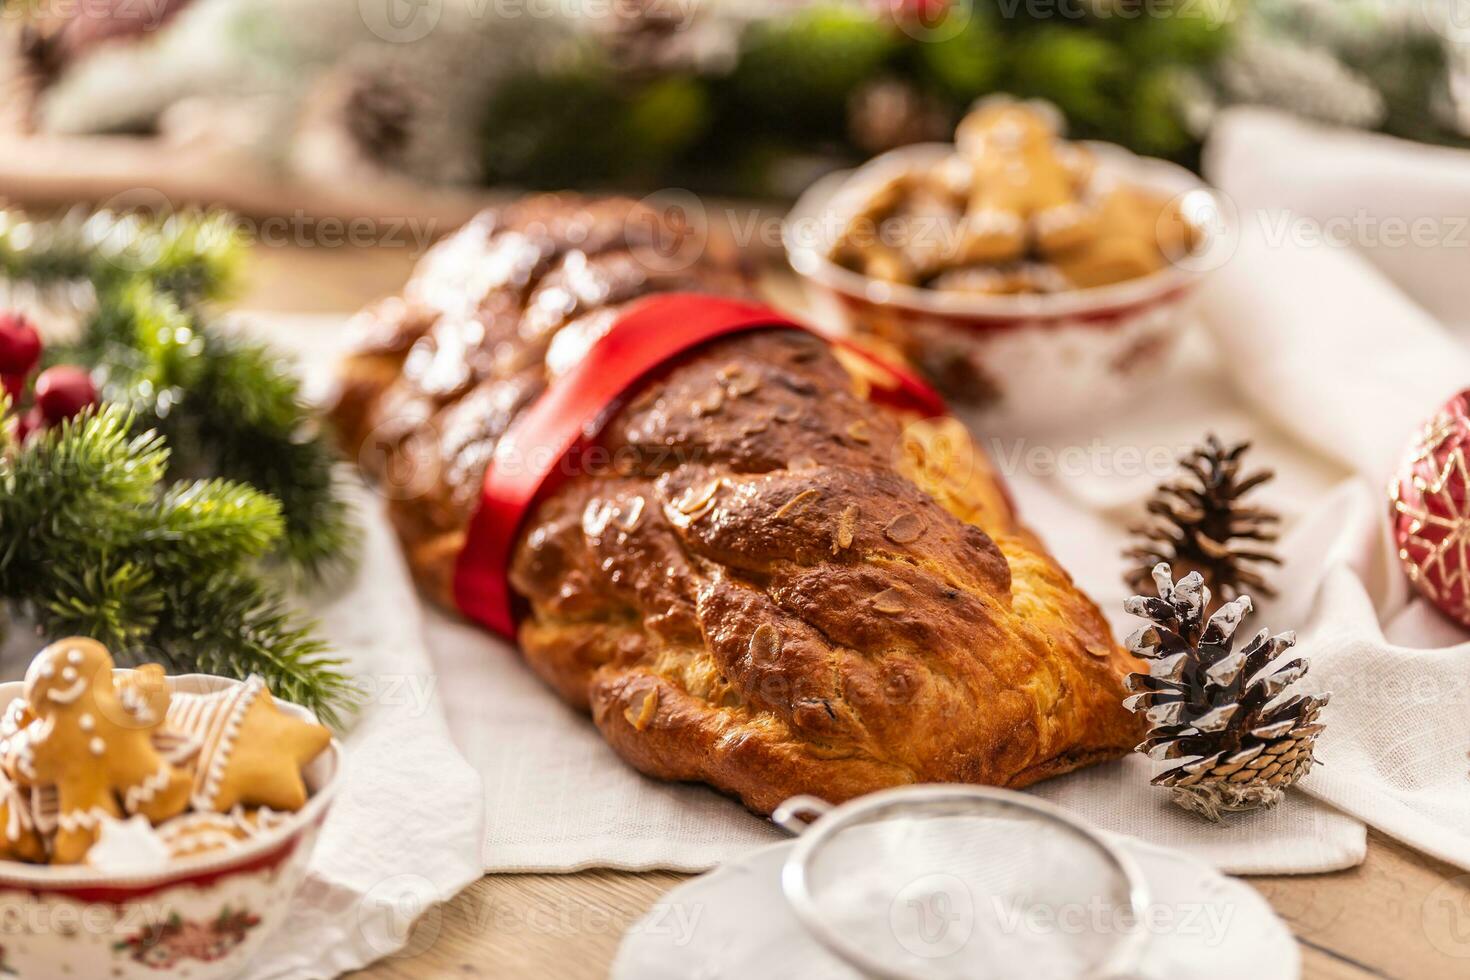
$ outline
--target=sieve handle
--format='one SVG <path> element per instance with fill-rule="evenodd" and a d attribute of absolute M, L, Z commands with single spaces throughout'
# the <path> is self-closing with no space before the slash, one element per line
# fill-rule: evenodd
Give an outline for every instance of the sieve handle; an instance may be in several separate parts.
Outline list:
<path fill-rule="evenodd" d="M 808 795 L 798 795 L 787 799 L 776 808 L 771 815 L 772 822 L 795 837 L 799 836 L 804 832 L 817 820 L 833 809 L 831 804 L 817 797 Z"/>

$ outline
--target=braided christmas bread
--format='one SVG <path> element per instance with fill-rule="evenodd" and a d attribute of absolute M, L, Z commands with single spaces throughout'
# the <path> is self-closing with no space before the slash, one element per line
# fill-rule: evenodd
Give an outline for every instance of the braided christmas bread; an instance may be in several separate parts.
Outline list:
<path fill-rule="evenodd" d="M 1113 642 L 1104 618 L 1015 517 L 997 479 L 954 420 L 921 421 L 867 401 L 864 375 L 814 335 L 773 329 L 714 341 L 677 360 L 613 408 L 596 450 L 579 456 L 579 470 L 537 505 L 519 535 L 509 581 L 527 605 L 518 635 L 527 663 L 567 701 L 585 710 L 620 756 L 652 777 L 707 782 L 765 814 L 790 795 L 809 792 L 837 802 L 882 787 L 917 782 L 968 782 L 1015 787 L 1125 753 L 1139 740 L 1139 723 L 1122 708 L 1121 677 L 1137 664 Z M 711 242 L 689 269 L 667 270 L 650 249 L 656 222 L 631 201 L 538 197 L 480 217 L 428 254 L 402 297 L 383 301 L 359 316 L 364 343 L 344 364 L 336 420 L 362 467 L 383 485 L 414 574 L 428 594 L 452 606 L 455 566 L 496 440 L 557 373 L 576 361 L 632 301 L 659 290 L 741 293 L 745 283 L 732 253 Z"/>

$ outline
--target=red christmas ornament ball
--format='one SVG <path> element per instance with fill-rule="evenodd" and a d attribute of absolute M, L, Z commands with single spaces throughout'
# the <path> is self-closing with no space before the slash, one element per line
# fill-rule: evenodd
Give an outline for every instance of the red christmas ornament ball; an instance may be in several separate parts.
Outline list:
<path fill-rule="evenodd" d="M 1402 565 L 1414 586 L 1447 616 L 1470 628 L 1470 388 L 1451 399 L 1428 421 L 1413 440 L 1389 488 L 1392 531 Z"/>
<path fill-rule="evenodd" d="M 24 394 L 28 375 L 23 373 L 2 373 L 0 377 L 0 385 L 11 400 L 12 404 L 19 404 Z"/>
<path fill-rule="evenodd" d="M 88 372 L 81 368 L 69 365 L 57 365 L 46 370 L 38 378 L 35 385 L 35 404 L 48 425 L 55 425 L 78 414 L 84 409 L 98 401 L 97 391 Z"/>
<path fill-rule="evenodd" d="M 39 334 L 26 318 L 20 314 L 0 312 L 0 375 L 6 376 L 7 380 L 11 376 L 25 377 L 35 368 L 41 356 L 42 344 Z"/>

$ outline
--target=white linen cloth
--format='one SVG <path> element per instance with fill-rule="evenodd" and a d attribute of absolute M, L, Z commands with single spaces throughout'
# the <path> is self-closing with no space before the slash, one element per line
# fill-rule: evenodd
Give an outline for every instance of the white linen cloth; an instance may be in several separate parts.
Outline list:
<path fill-rule="evenodd" d="M 1324 762 L 1302 782 L 1305 790 L 1431 855 L 1470 869 L 1470 757 L 1470 714 L 1465 711 L 1465 692 L 1470 689 L 1470 636 L 1411 593 L 1388 539 L 1385 486 L 1411 436 L 1439 405 L 1470 383 L 1470 352 L 1413 300 L 1438 310 L 1454 325 L 1470 321 L 1470 231 L 1470 153 L 1420 147 L 1386 138 L 1333 133 L 1269 114 L 1248 111 L 1224 122 L 1206 164 L 1242 216 L 1241 251 L 1212 282 L 1205 306 L 1230 379 L 1257 412 L 1355 475 L 1309 509 L 1293 535 L 1277 619 L 1298 626 L 1315 684 L 1334 691 L 1319 749 Z M 1319 225 L 1334 215 L 1353 216 L 1352 248 L 1336 240 L 1303 249 L 1272 238 L 1287 208 Z M 1394 237 L 1402 227 L 1420 228 L 1418 241 Z M 1413 299 L 1391 288 L 1387 275 L 1412 292 Z"/>
<path fill-rule="evenodd" d="M 413 921 L 435 903 L 447 901 L 481 875 L 479 850 L 484 830 L 484 796 L 480 779 L 453 744 L 442 704 L 442 680 L 433 671 L 425 644 L 421 608 L 395 538 L 377 497 L 361 489 L 353 499 L 362 528 L 360 569 L 347 590 L 317 602 L 312 609 L 335 652 L 348 660 L 348 668 L 364 695 L 363 705 L 342 737 L 345 753 L 342 783 L 286 922 L 249 966 L 247 980 L 316 980 L 355 970 L 405 947 Z M 300 322 L 260 317 L 266 338 L 285 350 L 300 349 L 322 331 L 298 328 Z M 328 357 L 306 351 L 305 362 L 317 375 L 329 367 Z"/>

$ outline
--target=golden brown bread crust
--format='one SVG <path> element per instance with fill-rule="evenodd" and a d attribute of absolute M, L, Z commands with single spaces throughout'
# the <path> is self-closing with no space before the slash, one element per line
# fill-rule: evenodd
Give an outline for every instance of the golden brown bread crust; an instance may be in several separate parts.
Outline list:
<path fill-rule="evenodd" d="M 1128 752 L 1140 736 L 1136 719 L 1121 708 L 1121 675 L 1136 665 L 1113 641 L 1102 615 L 1013 516 L 996 480 L 958 423 L 909 420 L 865 400 L 858 379 L 814 336 L 769 330 L 708 344 L 644 385 L 610 418 L 596 456 L 538 507 L 520 535 L 510 581 L 530 606 L 519 635 L 527 661 L 565 700 L 587 711 L 619 755 L 650 776 L 708 782 L 765 814 L 790 794 L 812 793 L 837 801 L 890 785 L 951 781 L 1017 786 Z M 367 470 L 390 481 L 391 512 L 421 584 L 448 606 L 454 564 L 494 440 L 544 385 L 548 370 L 576 353 L 631 298 L 662 289 L 739 290 L 741 277 L 716 251 L 688 271 L 654 272 L 628 247 L 642 223 L 628 202 L 535 198 L 500 215 L 484 216 L 429 258 L 403 300 L 388 301 L 363 315 L 373 340 L 345 364 L 337 420 Z"/>

